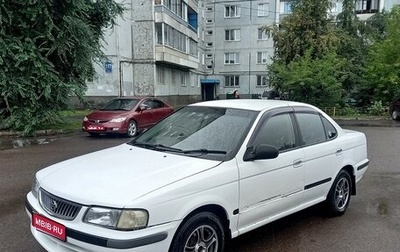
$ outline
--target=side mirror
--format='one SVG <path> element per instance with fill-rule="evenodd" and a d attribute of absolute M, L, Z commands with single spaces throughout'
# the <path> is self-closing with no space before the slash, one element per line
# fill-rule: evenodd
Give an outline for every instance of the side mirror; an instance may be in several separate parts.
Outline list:
<path fill-rule="evenodd" d="M 149 109 L 149 106 L 145 105 L 146 104 L 142 104 L 140 105 L 138 110 L 141 111 L 143 111 Z"/>
<path fill-rule="evenodd" d="M 273 159 L 279 156 L 279 151 L 275 146 L 269 145 L 261 144 L 255 147 L 251 147 L 247 149 L 243 159 L 245 161 L 264 160 L 269 159 Z"/>

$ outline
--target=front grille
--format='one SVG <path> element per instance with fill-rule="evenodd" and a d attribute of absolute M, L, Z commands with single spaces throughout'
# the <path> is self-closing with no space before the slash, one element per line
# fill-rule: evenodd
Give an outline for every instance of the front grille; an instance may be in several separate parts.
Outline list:
<path fill-rule="evenodd" d="M 94 123 L 104 123 L 108 122 L 108 120 L 94 119 L 89 119 L 88 118 L 89 122 Z"/>
<path fill-rule="evenodd" d="M 81 208 L 81 205 L 63 199 L 55 196 L 51 194 L 44 190 L 40 189 L 40 204 L 45 211 L 51 215 L 59 218 L 68 220 L 72 220 L 76 217 L 79 212 Z"/>

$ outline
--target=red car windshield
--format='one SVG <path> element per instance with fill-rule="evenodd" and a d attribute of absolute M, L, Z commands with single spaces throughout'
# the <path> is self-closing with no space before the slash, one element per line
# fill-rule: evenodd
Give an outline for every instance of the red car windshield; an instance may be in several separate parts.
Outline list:
<path fill-rule="evenodd" d="M 129 111 L 133 109 L 135 105 L 140 101 L 136 99 L 114 99 L 108 103 L 102 108 L 100 110 L 112 111 L 119 110 Z"/>

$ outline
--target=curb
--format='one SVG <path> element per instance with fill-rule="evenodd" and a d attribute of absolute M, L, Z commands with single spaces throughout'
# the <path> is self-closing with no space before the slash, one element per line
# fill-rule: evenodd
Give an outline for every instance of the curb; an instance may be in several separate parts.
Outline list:
<path fill-rule="evenodd" d="M 54 129 L 49 129 L 47 130 L 41 130 L 35 131 L 32 135 L 26 136 L 23 135 L 23 132 L 19 131 L 0 131 L 0 137 L 26 137 L 28 138 L 42 136 L 47 136 L 51 135 L 64 134 L 76 132 L 72 130 Z"/>

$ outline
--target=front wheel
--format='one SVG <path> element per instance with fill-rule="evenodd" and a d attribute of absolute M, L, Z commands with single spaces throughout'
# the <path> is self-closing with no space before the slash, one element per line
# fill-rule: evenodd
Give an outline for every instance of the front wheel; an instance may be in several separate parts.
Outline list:
<path fill-rule="evenodd" d="M 349 174 L 346 170 L 341 170 L 338 175 L 333 184 L 328 194 L 326 202 L 326 206 L 328 213 L 332 216 L 338 216 L 344 214 L 349 204 L 352 190 L 352 185 L 351 178 Z"/>
<path fill-rule="evenodd" d="M 128 127 L 126 135 L 129 137 L 133 137 L 137 134 L 138 130 L 136 122 L 132 120 L 133 121 L 129 121 Z"/>
<path fill-rule="evenodd" d="M 178 230 L 173 240 L 169 252 L 223 252 L 225 248 L 226 239 L 226 235 L 222 224 L 219 218 L 214 214 L 210 212 L 203 212 L 195 215 L 189 218 Z"/>

